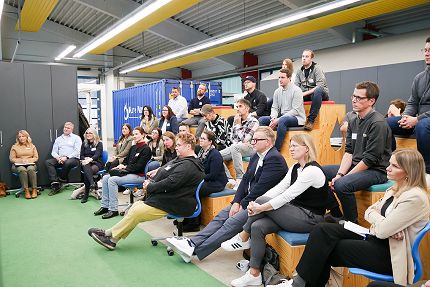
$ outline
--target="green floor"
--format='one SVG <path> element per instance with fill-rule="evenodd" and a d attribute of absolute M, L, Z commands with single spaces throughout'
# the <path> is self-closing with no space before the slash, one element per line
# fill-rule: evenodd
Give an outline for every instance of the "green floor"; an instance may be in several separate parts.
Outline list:
<path fill-rule="evenodd" d="M 99 202 L 91 198 L 87 204 L 82 204 L 78 201 L 67 200 L 71 191 L 65 191 L 52 197 L 47 196 L 49 191 L 45 190 L 40 198 L 33 200 L 27 200 L 10 196 L 0 199 L 0 286 L 4 287 L 39 286 L 92 286 L 96 287 L 121 286 L 203 286 L 207 287 L 224 285 L 211 276 L 192 264 L 185 264 L 178 255 L 171 257 L 167 256 L 165 247 L 161 244 L 156 247 L 151 246 L 148 234 L 137 228 L 126 240 L 121 242 L 115 251 L 109 251 L 95 243 L 87 234 L 87 229 L 91 227 L 109 227 L 118 221 L 120 217 L 106 220 L 93 216 L 93 211 L 99 208 Z"/>

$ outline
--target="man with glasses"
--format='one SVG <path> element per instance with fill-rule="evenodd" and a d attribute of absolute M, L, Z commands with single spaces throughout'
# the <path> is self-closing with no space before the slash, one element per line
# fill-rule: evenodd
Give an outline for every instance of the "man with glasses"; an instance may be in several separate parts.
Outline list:
<path fill-rule="evenodd" d="M 411 95 L 407 103 L 405 110 L 401 116 L 387 118 L 387 121 L 393 133 L 392 142 L 394 151 L 396 147 L 396 142 L 393 134 L 409 136 L 415 133 L 416 137 L 418 151 L 422 154 L 426 164 L 427 182 L 430 185 L 430 145 L 427 144 L 430 138 L 430 36 L 426 40 L 425 48 L 423 50 L 426 67 L 424 71 L 415 76 L 413 82 Z"/>
<path fill-rule="evenodd" d="M 185 237 L 181 238 L 172 237 L 167 239 L 168 243 L 178 250 L 179 253 L 185 262 L 190 262 L 192 255 L 195 254 L 199 260 L 202 260 L 219 248 L 222 242 L 229 239 L 242 230 L 245 223 L 248 217 L 247 208 L 248 204 L 266 192 L 280 182 L 287 172 L 288 168 L 284 158 L 273 146 L 275 135 L 273 131 L 268 127 L 259 127 L 255 132 L 252 138 L 251 143 L 256 153 L 250 160 L 249 167 L 242 180 L 231 204 L 219 212 L 217 216 L 200 232 L 196 235 L 189 239 Z"/>
<path fill-rule="evenodd" d="M 387 124 L 383 115 L 374 110 L 374 106 L 379 96 L 379 87 L 373 82 L 366 81 L 356 84 L 353 95 L 351 96 L 353 112 L 358 116 L 349 118 L 346 140 L 345 152 L 340 165 L 332 165 L 324 166 L 323 170 L 328 180 L 331 181 L 330 186 L 336 193 L 342 205 L 345 220 L 351 221 L 357 223 L 358 219 L 357 207 L 354 192 L 360 190 L 364 190 L 373 185 L 387 182 L 386 169 L 389 164 L 389 159 L 391 155 L 391 131 Z M 327 216 L 327 221 L 339 221 L 342 214 L 338 208 L 336 208 L 335 199 L 332 199 L 331 210 L 331 216 Z"/>

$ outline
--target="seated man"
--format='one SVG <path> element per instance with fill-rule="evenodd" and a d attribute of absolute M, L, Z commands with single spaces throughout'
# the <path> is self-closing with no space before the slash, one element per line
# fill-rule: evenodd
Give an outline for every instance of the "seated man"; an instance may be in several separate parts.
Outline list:
<path fill-rule="evenodd" d="M 208 130 L 211 131 L 215 134 L 216 138 L 215 142 L 219 151 L 220 151 L 231 145 L 231 141 L 229 135 L 231 127 L 225 119 L 217 114 L 215 112 L 211 104 L 207 104 L 202 107 L 201 112 L 206 122 L 204 127 Z"/>
<path fill-rule="evenodd" d="M 279 81 L 280 87 L 274 91 L 273 102 L 271 109 L 271 116 L 264 116 L 259 118 L 260 125 L 269 126 L 273 129 L 277 128 L 277 136 L 275 144 L 275 147 L 280 151 L 285 137 L 289 127 L 295 127 L 303 125 L 305 122 L 306 116 L 304 108 L 302 91 L 295 85 L 291 81 L 292 71 L 287 68 L 284 68 L 279 71 Z"/>
<path fill-rule="evenodd" d="M 389 159 L 391 155 L 391 132 L 382 114 L 374 110 L 374 106 L 379 96 L 379 88 L 374 82 L 362 82 L 356 84 L 353 94 L 351 97 L 353 111 L 356 115 L 348 118 L 348 126 L 347 130 L 345 152 L 340 165 L 332 165 L 324 166 L 323 170 L 328 180 L 331 181 L 331 187 L 336 193 L 342 205 L 345 219 L 356 223 L 358 222 L 358 214 L 356 201 L 354 192 L 366 189 L 372 185 L 381 184 L 387 181 L 386 173 L 386 169 L 389 164 Z M 340 211 L 330 205 L 331 211 L 334 216 L 338 217 Z"/>
<path fill-rule="evenodd" d="M 154 177 L 145 181 L 143 185 L 146 190 L 147 195 L 145 201 L 136 201 L 122 220 L 106 231 L 98 228 L 92 228 L 88 230 L 88 233 L 96 242 L 110 250 L 114 250 L 118 241 L 126 238 L 129 234 L 140 222 L 149 221 L 161 218 L 168 214 L 172 214 L 180 216 L 188 216 L 192 215 L 196 207 L 197 202 L 195 196 L 195 192 L 197 187 L 204 177 L 204 167 L 194 153 L 195 139 L 193 135 L 188 133 L 184 134 L 178 134 L 176 138 L 176 150 L 178 157 L 158 169 Z"/>
<path fill-rule="evenodd" d="M 303 65 L 296 75 L 295 83 L 303 92 L 304 101 L 312 101 L 309 115 L 306 123 L 304 126 L 304 130 L 312 130 L 315 120 L 318 115 L 323 100 L 326 101 L 329 99 L 329 92 L 325 75 L 320 65 L 313 61 L 314 57 L 314 51 L 307 49 L 305 49 L 302 54 L 302 63 Z"/>
<path fill-rule="evenodd" d="M 180 124 L 179 125 L 179 130 L 178 134 L 185 133 L 190 133 L 190 129 L 189 126 L 183 123 L 182 123 Z"/>
<path fill-rule="evenodd" d="M 225 167 L 226 173 L 230 183 L 234 185 L 234 189 L 237 189 L 244 173 L 242 157 L 252 156 L 255 153 L 250 142 L 256 129 L 258 128 L 259 124 L 257 119 L 251 116 L 250 111 L 250 102 L 244 99 L 240 99 L 236 102 L 237 106 L 237 113 L 234 120 L 231 137 L 232 144 L 228 147 L 220 151 L 224 161 L 225 160 L 232 160 L 236 175 L 236 182 L 233 179 L 226 165 Z"/>
<path fill-rule="evenodd" d="M 256 153 L 251 159 L 247 170 L 231 204 L 219 212 L 219 214 L 199 233 L 190 239 L 186 238 L 168 238 L 167 240 L 172 246 L 178 250 L 185 262 L 190 262 L 192 254 L 197 255 L 198 259 L 202 260 L 219 248 L 222 242 L 229 239 L 242 230 L 244 225 L 248 218 L 247 207 L 249 202 L 253 201 L 280 182 L 287 172 L 288 168 L 284 158 L 273 146 L 275 135 L 273 131 L 267 127 L 259 127 L 254 134 L 251 142 Z"/>
<path fill-rule="evenodd" d="M 181 123 L 188 125 L 198 125 L 196 132 L 196 138 L 199 138 L 204 129 L 205 125 L 205 120 L 201 113 L 201 109 L 203 105 L 210 104 L 210 100 L 209 99 L 205 94 L 207 90 L 207 88 L 205 84 L 201 83 L 197 91 L 196 97 L 192 99 L 191 100 L 188 107 L 188 113 L 192 115 L 192 117 L 185 120 Z"/>
<path fill-rule="evenodd" d="M 412 86 L 412 92 L 402 116 L 396 116 L 387 118 L 387 121 L 393 133 L 392 140 L 392 146 L 394 151 L 396 148 L 396 143 L 394 135 L 401 135 L 408 136 L 416 134 L 417 148 L 422 155 L 426 164 L 427 184 L 430 184 L 430 146 L 428 143 L 430 136 L 430 91 L 429 87 L 430 69 L 430 37 L 427 37 L 424 49 L 423 48 L 426 67 L 425 71 L 422 72 L 415 76 Z"/>
<path fill-rule="evenodd" d="M 68 175 L 71 169 L 78 166 L 79 164 L 80 153 L 82 142 L 81 138 L 77 135 L 73 134 L 74 124 L 70 122 L 65 122 L 63 130 L 63 134 L 58 137 L 55 141 L 52 150 L 51 154 L 53 158 L 46 160 L 45 164 L 47 168 L 49 179 L 51 183 L 51 192 L 47 195 L 51 196 L 59 192 L 61 186 L 60 182 L 68 182 Z M 62 167 L 60 174 L 61 175 L 57 175 L 57 167 Z"/>

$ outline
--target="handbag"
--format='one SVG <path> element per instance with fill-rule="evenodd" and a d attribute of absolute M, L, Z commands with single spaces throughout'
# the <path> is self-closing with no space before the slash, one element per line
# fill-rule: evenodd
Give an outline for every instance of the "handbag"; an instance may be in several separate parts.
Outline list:
<path fill-rule="evenodd" d="M 276 270 L 279 270 L 280 266 L 279 257 L 279 255 L 273 247 L 268 244 L 266 244 L 265 254 L 263 260 L 263 268 L 266 263 L 270 263 Z"/>
<path fill-rule="evenodd" d="M 280 283 L 284 280 L 289 278 L 284 276 L 277 270 L 275 268 L 272 264 L 268 263 L 266 263 L 263 268 L 262 275 L 262 279 L 264 286 L 271 285 L 276 285 Z"/>
<path fill-rule="evenodd" d="M 130 173 L 126 170 L 124 169 L 112 169 L 110 170 L 109 171 L 109 175 L 112 176 L 117 176 L 121 177 L 126 175 Z"/>

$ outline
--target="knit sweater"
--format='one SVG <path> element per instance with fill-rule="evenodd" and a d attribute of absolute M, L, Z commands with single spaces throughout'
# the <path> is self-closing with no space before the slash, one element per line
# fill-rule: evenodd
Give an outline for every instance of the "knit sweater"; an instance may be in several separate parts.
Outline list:
<path fill-rule="evenodd" d="M 31 143 L 27 145 L 22 145 L 18 143 L 17 143 L 12 146 L 12 147 L 10 151 L 10 161 L 13 163 L 22 163 L 22 159 L 23 160 L 27 163 L 33 163 L 37 162 L 38 158 L 38 153 L 35 145 Z"/>

